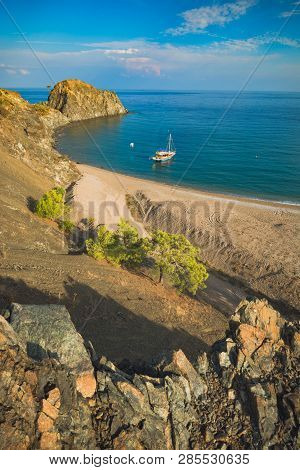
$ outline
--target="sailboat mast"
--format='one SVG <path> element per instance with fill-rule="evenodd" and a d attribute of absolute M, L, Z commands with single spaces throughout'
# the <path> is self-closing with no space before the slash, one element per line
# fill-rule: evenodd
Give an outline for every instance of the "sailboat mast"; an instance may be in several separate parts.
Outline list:
<path fill-rule="evenodd" d="M 169 153 L 171 150 L 171 141 L 172 137 L 171 136 L 171 132 L 169 135 L 168 150 Z"/>

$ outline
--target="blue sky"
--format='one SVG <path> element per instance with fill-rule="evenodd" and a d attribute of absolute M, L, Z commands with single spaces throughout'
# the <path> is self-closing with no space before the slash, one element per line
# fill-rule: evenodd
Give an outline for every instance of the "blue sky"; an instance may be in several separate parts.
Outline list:
<path fill-rule="evenodd" d="M 67 78 L 79 78 L 102 88 L 119 89 L 149 89 L 238 90 L 247 82 L 246 90 L 300 91 L 300 1 L 291 0 L 149 0 L 73 1 L 0 0 L 0 87 L 40 87 Z"/>

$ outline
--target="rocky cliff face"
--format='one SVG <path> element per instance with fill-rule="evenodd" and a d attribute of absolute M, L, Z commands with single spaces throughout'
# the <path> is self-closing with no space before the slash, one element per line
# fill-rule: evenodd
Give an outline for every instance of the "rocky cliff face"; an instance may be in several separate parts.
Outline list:
<path fill-rule="evenodd" d="M 0 444 L 1 449 L 175 449 L 224 449 L 277 448 L 296 449 L 299 445 L 299 356 L 300 340 L 299 325 L 288 323 L 265 301 L 243 301 L 233 318 L 226 338 L 215 344 L 210 355 L 201 354 L 193 367 L 182 351 L 168 352 L 149 365 L 148 375 L 123 372 L 105 358 L 97 358 L 92 351 L 88 366 L 89 374 L 82 376 L 82 367 L 68 366 L 65 361 L 65 342 L 77 352 L 82 351 L 82 340 L 75 334 L 64 306 L 27 306 L 13 305 L 3 314 L 11 324 L 0 316 L 0 409 L 1 413 Z M 51 342 L 45 326 L 56 319 L 53 311 L 63 315 L 56 340 Z M 41 349 L 48 352 L 48 357 L 36 355 Z M 80 363 L 81 354 L 75 355 Z"/>
<path fill-rule="evenodd" d="M 32 105 L 22 98 L 18 93 L 6 90 L 0 89 L 0 150 L 22 161 L 28 166 L 38 173 L 52 178 L 56 183 L 63 184 L 67 184 L 72 181 L 78 179 L 79 173 L 74 163 L 69 160 L 69 158 L 56 151 L 53 147 L 53 129 L 61 125 L 68 123 L 68 119 L 58 111 L 50 108 L 45 104 Z"/>
<path fill-rule="evenodd" d="M 60 82 L 55 85 L 49 96 L 48 101 L 50 107 L 59 111 L 70 120 L 74 121 L 98 117 L 110 116 L 114 115 L 125 114 L 127 111 L 122 104 L 117 95 L 113 92 L 105 90 L 100 90 L 82 81 L 73 79 L 71 80 L 65 80 Z"/>

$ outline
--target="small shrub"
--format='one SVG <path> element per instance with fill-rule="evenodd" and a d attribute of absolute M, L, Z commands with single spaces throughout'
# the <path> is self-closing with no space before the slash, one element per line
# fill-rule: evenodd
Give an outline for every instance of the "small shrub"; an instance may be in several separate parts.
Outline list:
<path fill-rule="evenodd" d="M 92 229 L 95 227 L 95 218 L 93 217 L 89 217 L 87 221 L 88 225 L 89 228 Z"/>
<path fill-rule="evenodd" d="M 115 259 L 114 253 L 118 247 L 118 241 L 116 236 L 114 232 L 107 229 L 106 226 L 103 225 L 99 227 L 96 240 L 90 239 L 86 240 L 86 247 L 88 255 L 98 260 L 106 259 L 114 264 L 119 264 L 114 262 L 114 257 Z"/>
<path fill-rule="evenodd" d="M 90 239 L 86 241 L 86 248 L 88 254 L 98 260 L 105 259 L 113 264 L 120 266 L 121 265 L 128 267 L 136 267 L 141 265 L 145 259 L 150 246 L 148 240 L 139 237 L 137 229 L 121 218 L 116 231 L 110 231 L 104 226 L 99 227 L 96 240 Z"/>
<path fill-rule="evenodd" d="M 68 234 L 72 232 L 72 231 L 75 227 L 75 224 L 71 221 L 67 219 L 65 220 L 59 220 L 58 223 L 59 228 L 64 231 L 64 232 Z"/>
<path fill-rule="evenodd" d="M 126 266 L 133 267 L 140 266 L 145 260 L 148 253 L 150 249 L 150 243 L 148 239 L 139 237 L 138 230 L 125 220 L 121 219 L 118 225 L 118 228 L 116 232 L 119 242 L 121 249 L 120 255 L 121 263 Z"/>
<path fill-rule="evenodd" d="M 37 203 L 35 209 L 36 214 L 41 217 L 46 218 L 53 220 L 57 220 L 58 219 L 63 218 L 68 210 L 65 204 L 65 189 L 61 187 L 57 187 L 49 191 L 42 196 Z"/>

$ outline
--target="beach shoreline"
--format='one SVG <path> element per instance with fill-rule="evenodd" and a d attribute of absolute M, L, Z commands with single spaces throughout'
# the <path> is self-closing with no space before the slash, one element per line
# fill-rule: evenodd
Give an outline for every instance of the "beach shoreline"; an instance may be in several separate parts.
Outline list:
<path fill-rule="evenodd" d="M 169 183 L 160 182 L 151 179 L 134 176 L 108 169 L 87 164 L 76 161 L 76 165 L 80 173 L 82 174 L 82 169 L 98 177 L 105 178 L 110 180 L 112 175 L 122 184 L 126 187 L 126 183 L 128 187 L 142 190 L 145 185 L 149 191 L 151 185 L 155 191 L 159 190 L 166 195 L 166 190 L 170 190 L 170 195 L 172 199 L 176 196 L 191 196 L 204 199 L 219 200 L 245 205 L 256 206 L 274 209 L 275 208 L 285 209 L 295 211 L 300 213 L 300 204 L 287 201 L 279 201 L 241 196 L 204 190 L 182 185 L 173 185 Z"/>

